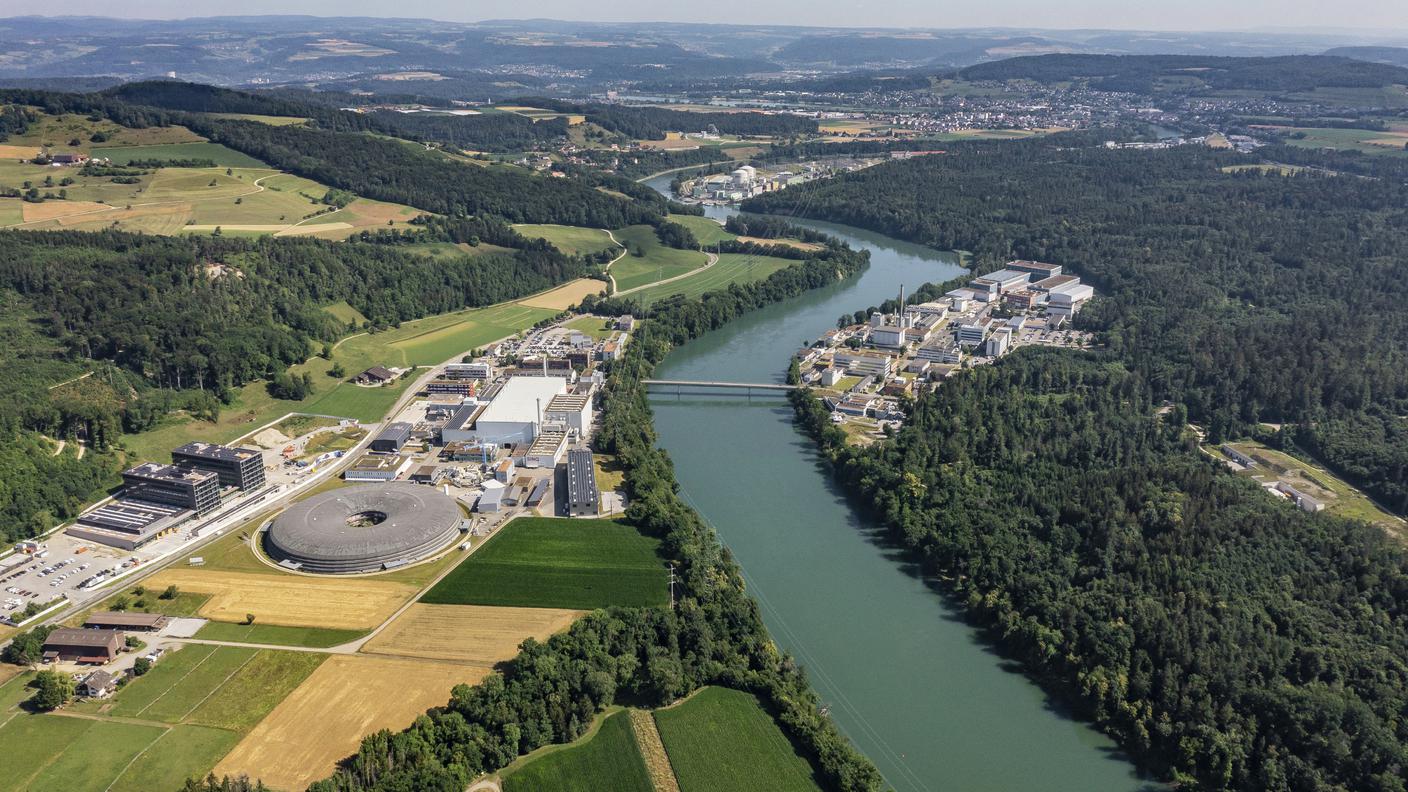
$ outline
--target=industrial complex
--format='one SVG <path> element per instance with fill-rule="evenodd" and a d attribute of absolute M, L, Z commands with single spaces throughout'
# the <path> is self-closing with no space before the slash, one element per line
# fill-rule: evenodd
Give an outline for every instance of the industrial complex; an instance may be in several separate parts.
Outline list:
<path fill-rule="evenodd" d="M 903 401 L 926 387 L 937 387 L 940 381 L 965 366 L 988 364 L 1022 345 L 1085 346 L 1092 342 L 1088 334 L 1070 328 L 1069 321 L 1094 295 L 1094 289 L 1056 264 L 1018 259 L 946 293 L 942 299 L 916 303 L 907 301 L 902 287 L 896 313 L 872 313 L 865 323 L 842 326 L 827 332 L 812 345 L 797 354 L 802 384 L 821 390 L 834 422 L 853 428 L 856 438 L 874 438 L 885 425 L 896 427 L 904 420 Z"/>

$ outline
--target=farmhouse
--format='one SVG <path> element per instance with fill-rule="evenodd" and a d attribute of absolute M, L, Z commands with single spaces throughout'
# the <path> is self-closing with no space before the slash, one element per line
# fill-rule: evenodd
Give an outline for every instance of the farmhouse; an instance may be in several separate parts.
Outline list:
<path fill-rule="evenodd" d="M 84 663 L 106 663 L 116 657 L 123 642 L 122 633 L 115 630 L 97 630 L 61 628 L 52 632 L 43 644 L 43 658 L 47 663 L 56 660 Z"/>
<path fill-rule="evenodd" d="M 395 379 L 395 374 L 388 369 L 382 366 L 374 366 L 357 375 L 355 382 L 365 385 L 382 385 Z"/>
<path fill-rule="evenodd" d="M 78 688 L 79 694 L 90 698 L 105 698 L 113 693 L 117 687 L 117 677 L 103 670 L 97 670 L 84 677 Z"/>

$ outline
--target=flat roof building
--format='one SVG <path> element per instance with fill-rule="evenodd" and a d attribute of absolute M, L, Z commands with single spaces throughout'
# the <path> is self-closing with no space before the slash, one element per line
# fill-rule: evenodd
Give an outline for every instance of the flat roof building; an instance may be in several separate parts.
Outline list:
<path fill-rule="evenodd" d="M 132 550 L 179 524 L 193 514 L 192 510 L 178 506 L 119 498 L 101 505 L 80 516 L 74 525 L 65 530 L 66 535 L 125 550 Z"/>
<path fill-rule="evenodd" d="M 265 474 L 262 453 L 258 450 L 198 442 L 194 442 L 180 446 L 172 451 L 173 462 L 178 466 L 214 472 L 218 475 L 221 486 L 250 490 L 265 485 Z"/>
<path fill-rule="evenodd" d="M 392 481 L 414 461 L 410 457 L 396 456 L 373 456 L 367 455 L 358 460 L 342 474 L 345 481 L 371 482 L 378 481 Z"/>
<path fill-rule="evenodd" d="M 515 376 L 509 378 L 486 407 L 472 417 L 472 425 L 467 422 L 451 429 L 454 419 L 442 431 L 442 437 L 446 442 L 471 440 L 507 445 L 532 442 L 538 434 L 543 417 L 540 411 L 545 410 L 556 396 L 568 393 L 568 381 L 565 377 Z"/>
<path fill-rule="evenodd" d="M 544 418 L 546 424 L 560 424 L 569 432 L 575 432 L 577 436 L 585 438 L 591 433 L 592 398 L 590 393 L 557 394 L 546 404 Z"/>
<path fill-rule="evenodd" d="M 122 473 L 124 483 L 123 498 L 178 506 L 201 514 L 217 507 L 220 502 L 220 476 L 215 472 L 149 462 L 137 466 Z"/>
<path fill-rule="evenodd" d="M 968 284 L 968 288 L 974 291 L 979 300 L 990 301 L 1009 291 L 1015 290 L 1026 285 L 1030 281 L 1032 273 L 1028 272 L 1009 269 L 1002 269 L 981 276 L 973 280 Z"/>
<path fill-rule="evenodd" d="M 133 612 L 97 611 L 91 614 L 84 620 L 84 627 L 91 629 L 98 629 L 151 632 L 161 629 L 168 623 L 169 619 L 166 615 Z"/>
<path fill-rule="evenodd" d="M 387 425 L 371 442 L 369 447 L 372 452 L 392 454 L 398 453 L 410 438 L 413 428 L 411 424 L 403 422 L 397 422 Z"/>
<path fill-rule="evenodd" d="M 483 493 L 479 498 L 475 507 L 475 511 L 481 513 L 495 513 L 501 510 L 504 493 L 506 488 L 501 486 L 495 487 L 486 487 Z"/>
<path fill-rule="evenodd" d="M 1063 270 L 1062 266 L 1048 263 L 1026 260 L 1015 260 L 1007 263 L 1004 269 L 1031 273 L 1038 278 L 1045 278 L 1061 275 Z"/>
<path fill-rule="evenodd" d="M 84 663 L 105 663 L 115 658 L 123 644 L 122 632 L 116 630 L 61 628 L 53 631 L 46 639 L 43 645 L 43 658 L 47 661 L 57 660 Z"/>
<path fill-rule="evenodd" d="M 599 512 L 599 496 L 595 475 L 592 452 L 587 449 L 574 449 L 568 453 L 567 474 L 568 489 L 567 508 L 569 516 L 596 516 Z"/>

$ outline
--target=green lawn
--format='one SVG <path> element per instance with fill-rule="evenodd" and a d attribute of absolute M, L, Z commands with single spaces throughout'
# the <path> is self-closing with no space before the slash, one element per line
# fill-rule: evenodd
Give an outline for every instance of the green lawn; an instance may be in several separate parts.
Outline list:
<path fill-rule="evenodd" d="M 154 696 L 149 693 L 143 697 L 151 700 L 135 711 L 135 716 L 147 720 L 154 720 L 172 724 L 182 722 L 238 673 L 254 656 L 258 650 L 240 647 L 216 647 L 214 652 L 207 653 L 205 658 L 184 668 L 184 673 L 161 680 L 164 689 Z M 120 695 L 115 711 L 129 712 L 131 707 L 122 707 L 126 703 Z M 187 647 L 162 660 L 171 659 L 189 651 L 193 646 Z M 142 676 L 129 685 L 134 688 L 146 678 Z M 158 662 L 154 669 L 159 669 L 163 663 Z"/>
<path fill-rule="evenodd" d="M 339 629 L 261 624 L 248 625 L 228 622 L 210 621 L 196 634 L 200 639 L 315 648 L 325 648 L 346 643 L 366 634 L 368 630 Z"/>
<path fill-rule="evenodd" d="M 635 225 L 615 232 L 616 238 L 632 251 L 613 264 L 610 271 L 615 280 L 618 291 L 623 291 L 687 273 L 704 265 L 708 260 L 701 251 L 673 249 L 661 244 L 652 227 L 647 225 Z M 640 257 L 634 252 L 642 252 Z"/>
<path fill-rule="evenodd" d="M 721 254 L 715 265 L 692 276 L 669 283 L 644 289 L 626 296 L 646 305 L 673 295 L 683 295 L 688 298 L 697 297 L 707 292 L 723 289 L 732 283 L 747 283 L 759 281 L 796 262 L 788 259 L 766 256 L 752 256 L 740 254 Z"/>
<path fill-rule="evenodd" d="M 724 688 L 710 687 L 701 691 L 682 704 L 655 712 L 655 719 L 682 792 L 714 792 L 718 790 L 766 789 L 775 792 L 818 792 L 821 788 L 814 779 L 811 766 L 797 751 L 753 694 Z"/>
<path fill-rule="evenodd" d="M 225 730 L 191 725 L 178 725 L 169 729 L 125 770 L 112 785 L 111 792 L 151 792 L 155 790 L 178 790 L 188 778 L 202 776 L 217 764 L 242 739 L 242 734 Z"/>
<path fill-rule="evenodd" d="M 104 792 L 114 780 L 131 761 L 159 739 L 166 732 L 162 727 L 105 721 L 87 721 L 85 729 L 49 764 L 23 787 L 31 792 Z M 73 720 L 57 716 L 39 716 L 67 720 Z"/>
<path fill-rule="evenodd" d="M 737 236 L 725 230 L 721 224 L 710 218 L 701 216 L 670 214 L 669 220 L 690 229 L 701 244 L 710 245 L 720 242 L 735 239 Z"/>
<path fill-rule="evenodd" d="M 438 260 L 449 259 L 456 259 L 466 256 L 477 256 L 492 253 L 513 253 L 514 249 L 482 242 L 474 246 L 463 243 L 441 242 L 419 242 L 401 245 L 399 249 L 419 254 Z"/>
<path fill-rule="evenodd" d="M 359 311 L 345 301 L 340 301 L 323 307 L 323 310 L 327 312 L 339 320 L 347 324 L 360 326 L 367 322 L 366 317 Z"/>
<path fill-rule="evenodd" d="M 601 229 L 549 224 L 517 224 L 512 227 L 525 237 L 545 239 L 563 252 L 569 254 L 590 254 L 616 247 L 605 231 Z"/>
<path fill-rule="evenodd" d="M 319 653 L 261 650 L 193 710 L 185 719 L 186 723 L 244 732 L 254 727 L 321 664 L 327 656 Z"/>
<path fill-rule="evenodd" d="M 623 710 L 607 716 L 597 731 L 570 745 L 546 750 L 505 775 L 503 789 L 507 792 L 599 792 L 606 790 L 617 792 L 652 792 L 649 775 L 631 729 L 628 712 Z"/>
<path fill-rule="evenodd" d="M 659 541 L 638 532 L 634 527 L 616 521 L 579 519 L 519 518 L 508 524 L 420 599 L 431 604 L 466 604 L 592 609 L 614 605 L 629 606 L 664 605 L 668 600 L 667 573 L 659 553 Z"/>
<path fill-rule="evenodd" d="M 71 745 L 77 742 L 97 721 L 43 714 L 20 714 L 7 722 L 0 730 L 0 745 L 5 746 L 4 772 L 0 774 L 0 792 L 27 792 L 34 788 L 31 782 L 51 764 L 59 760 Z"/>
<path fill-rule="evenodd" d="M 583 316 L 564 323 L 565 327 L 581 332 L 597 340 L 601 340 L 610 336 L 612 331 L 609 327 L 609 320 L 594 316 Z"/>
<path fill-rule="evenodd" d="M 167 160 L 178 159 L 204 159 L 213 160 L 218 166 L 256 168 L 269 166 L 252 157 L 219 144 L 206 141 L 201 142 L 130 146 L 118 146 L 102 148 L 99 154 L 112 160 L 114 165 L 124 165 L 134 160 L 161 159 Z"/>

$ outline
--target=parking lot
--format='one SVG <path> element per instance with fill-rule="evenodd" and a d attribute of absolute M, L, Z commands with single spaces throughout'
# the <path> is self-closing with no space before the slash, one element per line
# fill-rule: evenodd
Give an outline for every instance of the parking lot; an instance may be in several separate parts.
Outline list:
<path fill-rule="evenodd" d="M 32 603 L 46 604 L 62 595 L 68 595 L 87 583 L 95 583 L 141 562 L 145 553 L 129 553 L 83 541 L 58 533 L 41 542 L 35 553 L 17 553 L 0 560 L 0 616 L 16 616 Z"/>

